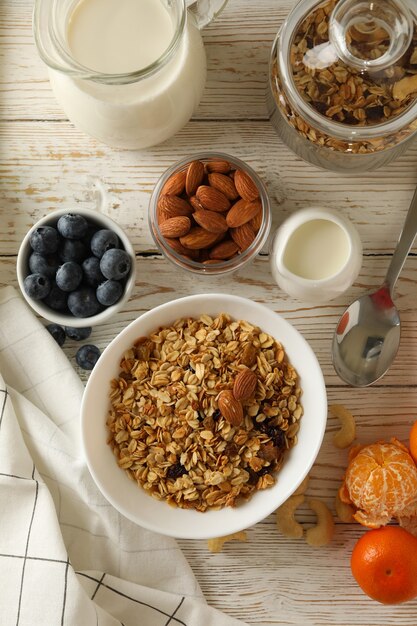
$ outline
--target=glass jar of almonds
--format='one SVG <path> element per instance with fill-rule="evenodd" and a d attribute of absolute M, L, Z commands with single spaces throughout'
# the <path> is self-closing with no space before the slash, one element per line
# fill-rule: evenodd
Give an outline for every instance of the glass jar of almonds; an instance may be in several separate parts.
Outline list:
<path fill-rule="evenodd" d="M 149 209 L 149 226 L 154 241 L 168 260 L 178 267 L 202 275 L 224 274 L 237 271 L 256 257 L 266 243 L 271 225 L 271 211 L 269 198 L 264 183 L 249 165 L 237 158 L 227 154 L 214 152 L 206 152 L 193 155 L 176 163 L 163 173 L 155 187 L 151 197 Z"/>
<path fill-rule="evenodd" d="M 417 132 L 417 24 L 415 0 L 301 0 L 285 21 L 273 45 L 270 63 L 268 101 L 270 118 L 278 133 L 293 151 L 307 161 L 324 168 L 341 172 L 360 172 L 376 169 L 401 155 L 414 139 Z"/>

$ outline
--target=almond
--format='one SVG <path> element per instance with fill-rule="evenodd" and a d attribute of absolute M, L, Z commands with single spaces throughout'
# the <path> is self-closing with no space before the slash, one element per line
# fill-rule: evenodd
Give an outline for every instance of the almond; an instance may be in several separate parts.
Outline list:
<path fill-rule="evenodd" d="M 160 225 L 169 218 L 166 212 L 162 210 L 158 207 L 157 210 L 157 220 L 159 225 Z"/>
<path fill-rule="evenodd" d="M 158 208 L 159 212 L 163 212 L 169 218 L 180 216 L 189 216 L 192 214 L 193 210 L 189 203 L 181 198 L 177 196 L 173 195 L 160 195 L 158 202 Z"/>
<path fill-rule="evenodd" d="M 196 194 L 197 198 L 205 209 L 210 210 L 217 212 L 223 212 L 227 211 L 230 207 L 230 202 L 226 196 L 221 192 L 219 190 L 207 185 L 202 185 L 198 187 Z"/>
<path fill-rule="evenodd" d="M 247 249 L 253 242 L 255 238 L 255 234 L 251 226 L 247 223 L 235 228 L 230 228 L 230 234 L 233 240 L 238 245 L 241 252 Z"/>
<path fill-rule="evenodd" d="M 217 240 L 218 234 L 210 232 L 200 227 L 195 227 L 190 230 L 188 234 L 180 238 L 180 243 L 186 248 L 193 250 L 198 250 L 209 247 Z"/>
<path fill-rule="evenodd" d="M 232 206 L 226 217 L 226 222 L 230 228 L 235 228 L 249 222 L 256 214 L 262 210 L 262 205 L 260 200 L 258 199 L 251 202 L 241 199 Z"/>
<path fill-rule="evenodd" d="M 234 426 L 238 426 L 242 423 L 243 419 L 243 408 L 241 402 L 235 399 L 232 391 L 228 390 L 224 390 L 219 394 L 218 401 L 218 406 L 221 413 L 225 420 Z"/>
<path fill-rule="evenodd" d="M 227 233 L 219 233 L 213 245 L 216 245 L 221 242 L 226 238 Z"/>
<path fill-rule="evenodd" d="M 236 170 L 234 179 L 234 183 L 239 194 L 243 199 L 250 201 L 254 200 L 259 197 L 259 193 L 256 185 L 250 176 L 245 172 L 241 170 Z"/>
<path fill-rule="evenodd" d="M 237 216 L 244 208 L 247 204 L 249 204 L 247 200 L 240 198 L 238 201 L 233 204 L 226 216 L 226 220 L 229 226 L 229 222 L 230 222 L 234 223 Z M 234 227 L 236 226 L 231 226 Z"/>
<path fill-rule="evenodd" d="M 226 174 L 231 171 L 231 165 L 228 161 L 222 160 L 213 160 L 208 162 L 207 161 L 206 168 L 208 172 L 216 172 Z"/>
<path fill-rule="evenodd" d="M 161 191 L 161 195 L 176 195 L 178 196 L 182 194 L 184 190 L 186 181 L 186 171 L 180 171 L 170 176 L 163 186 Z"/>
<path fill-rule="evenodd" d="M 201 210 L 197 210 L 193 215 L 194 220 L 203 228 L 208 231 L 214 233 L 220 234 L 225 232 L 229 229 L 225 218 L 222 214 L 203 209 Z"/>
<path fill-rule="evenodd" d="M 220 173 L 215 172 L 208 175 L 209 184 L 220 191 L 230 200 L 236 200 L 239 196 L 233 181 L 230 177 Z"/>
<path fill-rule="evenodd" d="M 196 196 L 195 195 L 188 198 L 189 203 L 191 204 L 195 211 L 204 210 L 205 210 L 203 206 Z"/>
<path fill-rule="evenodd" d="M 233 390 L 233 394 L 236 400 L 244 401 L 249 399 L 253 397 L 256 388 L 257 382 L 257 376 L 251 369 L 245 368 L 239 372 L 234 382 Z"/>
<path fill-rule="evenodd" d="M 216 260 L 227 260 L 233 257 L 237 253 L 239 249 L 237 244 L 233 240 L 228 239 L 213 247 L 210 251 L 210 258 Z"/>
<path fill-rule="evenodd" d="M 165 238 L 165 242 L 169 247 L 180 255 L 187 256 L 192 258 L 197 257 L 198 252 L 190 250 L 184 247 L 177 238 L 169 239 L 170 238 Z"/>
<path fill-rule="evenodd" d="M 193 161 L 189 164 L 186 176 L 185 188 L 188 196 L 193 196 L 203 180 L 205 172 L 203 163 L 197 160 Z"/>
<path fill-rule="evenodd" d="M 199 250 L 199 260 L 202 264 L 205 261 L 210 259 L 210 254 L 209 256 L 210 250 L 206 248 Z"/>
<path fill-rule="evenodd" d="M 260 229 L 262 224 L 263 218 L 263 213 L 261 209 L 250 221 L 249 223 L 252 228 L 256 234 Z"/>
<path fill-rule="evenodd" d="M 187 234 L 191 227 L 191 223 L 190 219 L 186 216 L 177 216 L 177 217 L 166 219 L 160 226 L 160 231 L 163 237 L 172 238 L 178 238 L 183 236 Z"/>

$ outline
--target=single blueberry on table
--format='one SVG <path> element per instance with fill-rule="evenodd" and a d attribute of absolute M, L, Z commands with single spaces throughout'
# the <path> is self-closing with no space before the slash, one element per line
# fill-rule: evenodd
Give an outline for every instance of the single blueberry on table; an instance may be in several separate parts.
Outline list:
<path fill-rule="evenodd" d="M 57 324 L 50 324 L 45 327 L 48 331 L 58 344 L 58 345 L 62 347 L 65 341 L 66 335 L 63 327 Z"/>
<path fill-rule="evenodd" d="M 78 240 L 64 239 L 58 251 L 60 259 L 64 263 L 69 261 L 73 261 L 80 264 L 89 255 L 88 249 L 82 242 Z"/>
<path fill-rule="evenodd" d="M 82 287 L 75 291 L 74 291 L 69 294 L 67 303 L 70 311 L 75 317 L 83 318 L 95 315 L 101 311 L 102 307 L 96 297 L 95 290 L 90 287 Z"/>
<path fill-rule="evenodd" d="M 80 347 L 76 354 L 76 361 L 79 366 L 83 369 L 92 370 L 97 362 L 100 356 L 100 350 L 96 346 L 91 344 L 87 344 Z"/>
<path fill-rule="evenodd" d="M 92 252 L 96 257 L 101 258 L 105 252 L 111 249 L 119 248 L 119 241 L 117 235 L 113 231 L 106 229 L 101 229 L 96 232 L 93 236 L 91 240 L 90 247 Z"/>
<path fill-rule="evenodd" d="M 58 311 L 62 312 L 66 310 L 67 306 L 67 302 L 68 294 L 60 289 L 54 282 L 49 293 L 46 298 L 44 298 L 43 302 L 52 309 Z"/>
<path fill-rule="evenodd" d="M 48 277 L 42 274 L 35 273 L 27 276 L 24 281 L 24 289 L 27 295 L 31 298 L 35 300 L 40 300 L 46 297 L 50 293 L 51 289 L 51 282 Z"/>
<path fill-rule="evenodd" d="M 119 301 L 123 293 L 123 287 L 121 283 L 117 281 L 113 280 L 108 280 L 98 285 L 96 292 L 97 300 L 104 306 L 108 307 L 114 305 L 118 301 Z"/>
<path fill-rule="evenodd" d="M 78 214 L 69 213 L 60 217 L 57 223 L 57 229 L 61 236 L 67 239 L 81 239 L 87 232 L 88 226 L 88 222 L 83 216 Z"/>
<path fill-rule="evenodd" d="M 69 261 L 60 266 L 56 274 L 56 283 L 60 289 L 66 292 L 70 292 L 75 290 L 81 283 L 83 276 L 83 272 L 80 265 L 79 265 L 73 261 Z"/>
<path fill-rule="evenodd" d="M 92 329 L 91 327 L 77 328 L 76 328 L 65 326 L 65 330 L 67 337 L 73 340 L 78 341 L 84 340 L 86 339 L 91 335 Z"/>
<path fill-rule="evenodd" d="M 45 256 L 37 252 L 34 252 L 30 255 L 28 264 L 31 273 L 39 273 L 44 275 L 50 278 L 54 278 L 57 270 L 60 264 L 58 257 L 55 255 L 51 255 Z"/>
<path fill-rule="evenodd" d="M 82 266 L 84 277 L 84 283 L 92 287 L 97 287 L 100 283 L 105 281 L 105 278 L 102 273 L 100 269 L 100 261 L 97 257 L 93 256 L 94 257 L 89 257 L 83 261 Z"/>
<path fill-rule="evenodd" d="M 60 238 L 57 230 L 50 226 L 38 226 L 33 232 L 30 237 L 30 244 L 33 251 L 44 255 L 56 253 L 59 245 Z"/>
<path fill-rule="evenodd" d="M 131 267 L 131 258 L 125 250 L 119 249 L 110 249 L 103 254 L 100 263 L 100 268 L 104 276 L 108 279 L 120 280 L 129 274 Z"/>

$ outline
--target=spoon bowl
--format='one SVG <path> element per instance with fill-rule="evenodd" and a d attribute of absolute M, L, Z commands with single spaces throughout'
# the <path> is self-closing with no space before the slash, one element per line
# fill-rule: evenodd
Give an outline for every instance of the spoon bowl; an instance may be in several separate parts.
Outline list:
<path fill-rule="evenodd" d="M 385 374 L 395 359 L 400 342 L 400 317 L 392 298 L 395 285 L 415 238 L 417 231 L 417 189 L 413 197 L 402 231 L 383 284 L 379 289 L 356 300 L 345 310 L 338 323 L 333 339 L 332 350 L 333 364 L 337 373 L 344 381 L 353 386 L 364 387 L 373 384 Z"/>
<path fill-rule="evenodd" d="M 368 386 L 382 377 L 390 367 L 397 353 L 400 341 L 400 319 L 398 311 L 391 299 L 388 289 L 384 286 L 377 291 L 363 296 L 351 304 L 339 320 L 333 340 L 333 361 L 336 372 L 343 380 L 353 386 L 360 387 Z"/>

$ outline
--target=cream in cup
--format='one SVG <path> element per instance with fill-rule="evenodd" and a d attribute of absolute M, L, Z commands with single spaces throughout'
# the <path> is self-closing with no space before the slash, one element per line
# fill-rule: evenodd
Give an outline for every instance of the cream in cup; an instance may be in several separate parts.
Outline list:
<path fill-rule="evenodd" d="M 296 212 L 283 222 L 274 235 L 271 246 L 271 270 L 274 278 L 281 289 L 291 296 L 304 301 L 315 303 L 324 303 L 337 297 L 349 288 L 358 275 L 362 262 L 362 245 L 357 231 L 348 219 L 334 211 L 314 207 L 310 207 Z"/>

